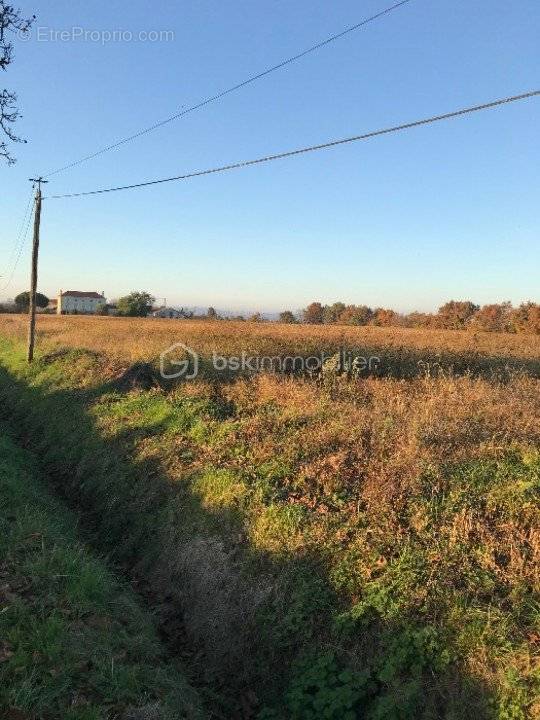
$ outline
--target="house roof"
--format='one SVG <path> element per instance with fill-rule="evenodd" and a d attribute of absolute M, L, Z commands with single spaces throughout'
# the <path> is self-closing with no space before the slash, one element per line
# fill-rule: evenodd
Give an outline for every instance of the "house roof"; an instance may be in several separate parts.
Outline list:
<path fill-rule="evenodd" d="M 95 292 L 73 291 L 69 290 L 61 293 L 61 297 L 69 297 L 86 298 L 99 299 L 103 299 L 103 295 L 99 293 Z"/>

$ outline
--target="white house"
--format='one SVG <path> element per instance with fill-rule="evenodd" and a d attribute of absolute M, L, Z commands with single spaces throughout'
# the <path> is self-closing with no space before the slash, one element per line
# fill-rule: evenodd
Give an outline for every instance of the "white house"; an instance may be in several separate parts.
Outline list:
<path fill-rule="evenodd" d="M 106 304 L 104 293 L 76 291 L 69 290 L 64 292 L 60 291 L 57 303 L 57 314 L 91 314 L 95 313 L 99 305 Z"/>

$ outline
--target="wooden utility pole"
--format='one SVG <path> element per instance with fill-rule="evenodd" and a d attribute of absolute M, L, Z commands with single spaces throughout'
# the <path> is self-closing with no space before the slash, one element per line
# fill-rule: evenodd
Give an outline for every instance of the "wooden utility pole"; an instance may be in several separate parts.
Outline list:
<path fill-rule="evenodd" d="M 30 290 L 28 342 L 27 359 L 29 363 L 33 362 L 35 339 L 36 305 L 36 300 L 38 276 L 38 262 L 40 231 L 42 197 L 41 190 L 41 184 L 46 182 L 41 177 L 37 179 L 31 179 L 31 181 L 37 184 L 35 200 L 35 209 L 31 268 Z"/>

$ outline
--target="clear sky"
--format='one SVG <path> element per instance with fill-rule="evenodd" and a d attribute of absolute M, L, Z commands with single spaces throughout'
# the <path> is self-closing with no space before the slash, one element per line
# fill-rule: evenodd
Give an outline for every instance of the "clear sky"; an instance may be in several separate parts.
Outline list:
<path fill-rule="evenodd" d="M 45 201 L 43 208 L 39 289 L 53 297 L 60 289 L 103 290 L 110 299 L 133 289 L 145 289 L 173 304 L 261 310 L 298 309 L 314 299 L 389 306 L 402 310 L 433 309 L 446 300 L 471 298 L 477 302 L 540 300 L 539 185 L 540 146 L 538 98 L 467 117 L 267 165 L 145 189 L 78 199 Z M 246 78 L 391 4 L 391 0 L 295 0 L 198 0 L 194 2 L 131 0 L 129 5 L 107 1 L 57 0 L 52 4 L 18 0 L 23 11 L 39 15 L 31 40 L 17 43 L 15 62 L 1 77 L 2 87 L 16 89 L 24 116 L 17 128 L 30 142 L 14 148 L 19 160 L 14 167 L 0 166 L 0 274 L 9 275 L 13 247 L 29 192 L 28 177 L 51 171 Z M 540 87 L 540 5 L 537 0 L 414 0 L 386 17 L 221 100 L 103 156 L 53 177 L 46 191 L 69 192 L 169 176 L 352 135 Z M 73 29 L 131 32 L 136 39 L 103 43 L 89 39 L 55 40 L 50 31 Z M 29 241 L 10 288 L 0 295 L 11 297 L 28 286 Z M 175 37 L 156 42 L 137 40 L 140 31 L 171 31 Z"/>

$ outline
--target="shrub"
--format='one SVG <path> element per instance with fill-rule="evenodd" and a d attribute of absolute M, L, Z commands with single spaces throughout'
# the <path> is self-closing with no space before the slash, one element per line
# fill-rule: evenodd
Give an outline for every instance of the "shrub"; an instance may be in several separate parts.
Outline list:
<path fill-rule="evenodd" d="M 294 324 L 298 321 L 297 320 L 294 314 L 290 310 L 286 310 L 286 311 L 281 312 L 279 316 L 279 320 L 281 323 L 290 324 Z"/>

